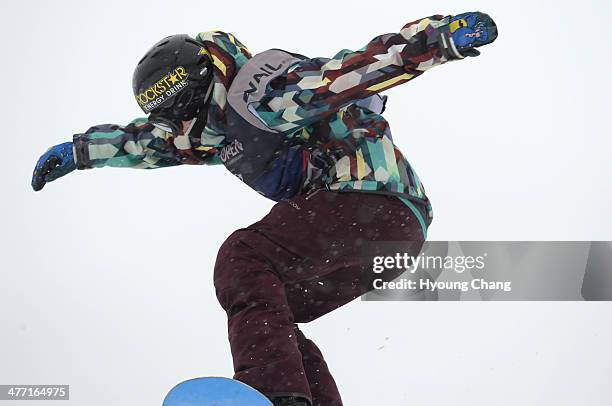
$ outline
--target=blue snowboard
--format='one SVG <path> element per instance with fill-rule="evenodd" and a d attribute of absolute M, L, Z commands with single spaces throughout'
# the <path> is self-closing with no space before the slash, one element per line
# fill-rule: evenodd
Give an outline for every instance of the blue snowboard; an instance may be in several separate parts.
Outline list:
<path fill-rule="evenodd" d="M 163 406 L 272 406 L 272 404 L 266 397 L 256 390 L 249 386 L 241 382 L 231 379 L 219 377 L 206 377 L 202 378 L 197 378 L 185 381 L 172 388 L 163 401 Z"/>

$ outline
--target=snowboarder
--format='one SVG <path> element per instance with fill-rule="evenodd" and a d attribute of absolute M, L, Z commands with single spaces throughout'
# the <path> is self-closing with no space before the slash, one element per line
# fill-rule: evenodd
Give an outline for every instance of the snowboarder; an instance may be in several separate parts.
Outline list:
<path fill-rule="evenodd" d="M 364 252 L 385 252 L 385 241 L 405 241 L 408 254 L 418 255 L 432 219 L 431 206 L 419 177 L 393 142 L 387 121 L 381 116 L 387 99 L 378 93 L 417 77 L 432 67 L 480 54 L 476 48 L 493 42 L 497 36 L 497 26 L 487 14 L 474 12 L 451 16 L 436 15 L 407 24 L 397 33 L 379 35 L 359 51 L 342 50 L 332 58 L 311 58 L 274 48 L 252 57 L 247 48 L 231 34 L 217 31 L 199 33 L 194 39 L 186 35 L 172 35 L 155 44 L 138 63 L 132 80 L 135 99 L 147 117 L 137 119 L 127 125 L 98 125 L 47 151 L 38 161 L 32 179 L 33 190 L 41 190 L 48 183 L 77 169 L 101 168 L 105 166 L 151 169 L 185 164 L 200 165 L 222 164 L 255 191 L 277 202 L 263 219 L 233 233 L 220 247 L 213 275 L 217 297 L 228 317 L 228 328 L 236 378 L 263 392 L 275 405 L 332 406 L 342 405 L 338 390 L 318 347 L 301 332 L 297 324 L 309 322 L 345 304 L 371 289 L 371 264 Z M 388 281 L 398 276 L 399 270 L 388 270 L 382 274 Z"/>

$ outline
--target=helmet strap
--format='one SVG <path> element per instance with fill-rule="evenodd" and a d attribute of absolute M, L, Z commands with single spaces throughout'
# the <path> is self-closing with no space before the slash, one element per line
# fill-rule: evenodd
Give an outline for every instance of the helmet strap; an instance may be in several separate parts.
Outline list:
<path fill-rule="evenodd" d="M 188 130 L 185 133 L 185 135 L 189 135 L 193 133 L 195 137 L 199 138 L 207 123 L 208 109 L 208 100 L 201 109 L 200 107 L 197 115 L 193 121 L 190 125 Z M 212 83 L 211 86 L 212 88 Z"/>
<path fill-rule="evenodd" d="M 208 86 L 208 88 L 201 108 L 199 109 L 195 119 L 190 125 L 190 127 L 186 133 L 187 136 L 193 131 L 196 136 L 199 137 L 204 129 L 207 123 L 208 113 L 208 108 L 210 104 L 210 99 L 214 85 L 214 80 L 211 80 Z"/>

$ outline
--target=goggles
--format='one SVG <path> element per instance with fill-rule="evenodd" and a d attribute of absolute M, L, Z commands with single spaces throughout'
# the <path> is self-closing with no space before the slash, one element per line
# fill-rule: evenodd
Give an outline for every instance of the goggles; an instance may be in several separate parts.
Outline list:
<path fill-rule="evenodd" d="M 179 120 L 168 118 L 154 114 L 151 114 L 148 119 L 149 123 L 150 123 L 157 128 L 163 131 L 168 132 L 174 134 L 179 134 L 180 130 L 182 129 L 182 125 L 181 120 Z"/>

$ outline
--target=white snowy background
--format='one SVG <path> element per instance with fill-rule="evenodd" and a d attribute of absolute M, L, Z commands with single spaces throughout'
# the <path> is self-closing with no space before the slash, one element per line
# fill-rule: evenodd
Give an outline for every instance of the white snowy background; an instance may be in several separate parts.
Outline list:
<path fill-rule="evenodd" d="M 131 71 L 144 52 L 162 36 L 219 29 L 233 33 L 255 53 L 275 46 L 311 56 L 331 56 L 343 48 L 358 49 L 379 33 L 397 32 L 405 23 L 424 16 L 476 10 L 487 11 L 498 23 L 501 37 L 478 58 L 438 67 L 409 84 L 390 90 L 387 115 L 396 141 L 422 177 L 436 212 L 430 240 L 612 240 L 610 209 L 612 203 L 610 118 L 612 11 L 609 1 L 368 1 L 102 1 L 24 1 L 3 3 L 0 48 L 2 151 L 0 162 L 0 384 L 71 384 L 71 405 L 159 405 L 166 392 L 178 382 L 195 376 L 232 375 L 224 315 L 213 296 L 212 269 L 217 249 L 228 234 L 261 218 L 273 206 L 220 167 L 182 167 L 151 171 L 104 169 L 72 173 L 35 194 L 28 186 L 33 165 L 46 148 L 100 123 L 126 123 L 141 114 L 131 94 Z M 357 301 L 304 327 L 325 353 L 348 406 L 387 405 L 609 405 L 612 397 L 612 332 L 610 303 L 374 303 Z"/>

